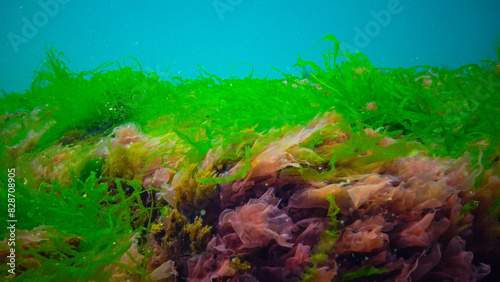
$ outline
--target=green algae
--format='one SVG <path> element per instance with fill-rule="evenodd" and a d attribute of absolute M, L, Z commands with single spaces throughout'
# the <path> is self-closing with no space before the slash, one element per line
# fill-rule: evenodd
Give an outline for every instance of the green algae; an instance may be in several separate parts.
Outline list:
<path fill-rule="evenodd" d="M 338 213 L 340 212 L 340 208 L 336 204 L 334 196 L 330 194 L 326 198 L 329 203 L 329 207 L 327 215 L 330 219 L 328 223 L 327 229 L 320 235 L 320 240 L 315 246 L 310 258 L 310 260 L 313 265 L 312 267 L 307 267 L 306 271 L 303 275 L 303 281 L 314 281 L 318 276 L 317 270 L 320 265 L 325 265 L 328 261 L 329 257 L 332 252 L 334 245 L 340 237 L 342 224 L 337 218 Z"/>
<path fill-rule="evenodd" d="M 4 168 L 19 166 L 27 169 L 34 158 L 42 155 L 53 159 L 56 155 L 48 150 L 56 146 L 67 149 L 78 147 L 66 166 L 75 170 L 62 172 L 67 180 L 53 181 L 47 177 L 39 179 L 19 175 L 17 196 L 19 228 L 29 230 L 41 225 L 52 227 L 50 244 L 21 252 L 28 257 L 20 262 L 25 268 L 18 278 L 28 280 L 44 276 L 49 281 L 54 278 L 92 280 L 110 276 L 103 268 L 110 264 L 126 268 L 118 259 L 130 249 L 132 233 L 168 232 L 167 241 L 183 237 L 185 251 L 200 252 L 206 244 L 210 230 L 198 216 L 190 221 L 178 211 L 169 210 L 163 215 L 173 217 L 180 223 L 167 230 L 150 222 L 154 210 L 162 207 L 145 208 L 141 200 L 143 176 L 139 171 L 145 153 L 139 145 L 128 147 L 117 146 L 106 160 L 96 156 L 83 156 L 115 127 L 126 122 L 136 122 L 148 135 L 159 136 L 172 131 L 187 150 L 177 150 L 189 160 L 179 169 L 165 163 L 177 152 L 165 153 L 164 166 L 177 171 L 186 171 L 186 178 L 176 191 L 176 205 L 194 206 L 214 193 L 217 185 L 243 178 L 247 175 L 255 153 L 295 126 L 304 125 L 317 115 L 333 110 L 344 117 L 342 130 L 350 130 L 351 139 L 335 148 L 322 148 L 325 138 L 340 138 L 333 127 L 328 126 L 310 136 L 290 152 L 301 164 L 299 171 L 305 180 L 321 181 L 346 172 L 345 167 L 362 172 L 370 169 L 369 164 L 382 162 L 426 148 L 434 155 L 457 157 L 468 151 L 486 170 L 498 162 L 500 119 L 500 73 L 498 60 L 464 66 L 457 69 L 429 66 L 393 69 L 376 67 L 361 53 L 353 54 L 341 51 L 338 40 L 331 34 L 321 40 L 333 43 L 333 51 L 324 53 L 324 68 L 299 56 L 297 65 L 312 67 L 311 77 L 305 82 L 285 73 L 286 80 L 252 78 L 223 79 L 201 70 L 197 79 L 175 78 L 171 81 L 162 81 L 157 74 L 144 72 L 137 61 L 136 68 L 121 65 L 117 62 L 104 64 L 91 71 L 77 73 L 70 71 L 68 58 L 51 47 L 47 52 L 47 59 L 40 65 L 31 88 L 24 93 L 12 93 L 1 98 L 0 109 L 1 143 L 7 145 L 0 152 Z M 324 263 L 333 244 L 339 236 L 335 208 L 330 200 L 330 224 L 312 261 L 316 264 Z M 407 141 L 384 147 L 375 145 L 381 138 L 368 138 L 363 129 L 383 127 L 383 135 Z M 211 150 L 221 145 L 225 150 L 218 162 L 205 171 L 194 165 Z M 383 271 L 367 267 L 343 276 L 346 280 L 378 274 Z M 240 170 L 228 178 L 215 175 L 227 164 L 242 163 Z M 478 204 L 472 199 L 463 206 L 462 215 L 477 208 Z M 247 263 L 232 261 L 232 267 L 241 272 L 247 269 Z M 139 262 L 140 267 L 129 272 L 144 276 L 145 262 Z M 0 196 L 7 199 L 5 190 L 0 190 Z M 2 213 L 0 220 L 7 220 Z M 496 210 L 499 201 L 491 209 Z"/>
<path fill-rule="evenodd" d="M 388 270 L 383 268 L 377 268 L 370 265 L 367 265 L 362 267 L 355 271 L 344 273 L 341 278 L 340 281 L 349 281 L 364 277 L 373 276 L 373 275 L 382 274 L 388 272 Z"/>
<path fill-rule="evenodd" d="M 325 60 L 327 70 L 323 70 L 311 62 L 299 60 L 299 65 L 308 65 L 313 67 L 311 82 L 321 85 L 324 89 L 320 92 L 312 85 L 297 84 L 297 88 L 291 87 L 292 81 L 285 85 L 279 80 L 251 79 L 223 79 L 206 75 L 194 80 L 183 80 L 175 87 L 173 82 L 160 81 L 158 76 L 111 64 L 105 64 L 92 72 L 72 73 L 64 62 L 65 57 L 50 48 L 47 61 L 39 71 L 31 90 L 23 94 L 7 95 L 0 110 L 12 113 L 21 107 L 29 112 L 40 106 L 50 119 L 57 121 L 37 143 L 37 148 L 45 148 L 70 130 L 82 130 L 91 134 L 99 134 L 107 132 L 115 125 L 128 121 L 138 122 L 147 133 L 157 131 L 174 131 L 202 156 L 212 147 L 212 143 L 220 139 L 227 140 L 242 129 L 255 127 L 256 132 L 264 132 L 272 128 L 304 123 L 319 113 L 334 109 L 350 122 L 358 122 L 371 127 L 386 127 L 390 135 L 404 134 L 409 137 L 427 144 L 439 145 L 436 151 L 444 154 L 459 153 L 468 141 L 481 136 L 497 139 L 493 129 L 500 126 L 494 115 L 498 111 L 499 102 L 497 98 L 499 77 L 497 73 L 488 70 L 492 65 L 471 65 L 455 70 L 424 66 L 407 69 L 396 69 L 376 68 L 361 54 L 337 53 L 326 53 L 325 58 L 333 57 L 332 65 Z M 432 81 L 429 88 L 422 87 L 421 77 L 427 75 Z M 8 144 L 13 145 L 28 133 L 26 129 Z M 367 110 L 366 105 L 371 102 L 377 104 L 377 110 Z M 337 57 L 342 57 L 345 61 L 338 65 Z M 119 70 L 105 70 L 114 66 Z M 337 50 L 338 42 L 333 41 Z"/>
<path fill-rule="evenodd" d="M 17 229 L 30 230 L 40 226 L 45 226 L 36 232 L 41 233 L 47 232 L 48 239 L 35 246 L 26 246 L 17 250 L 23 255 L 19 262 L 21 270 L 16 279 L 20 281 L 52 281 L 56 279 L 72 279 L 78 281 L 92 280 L 107 281 L 111 275 L 103 269 L 110 265 L 117 265 L 121 256 L 127 252 L 131 246 L 132 230 L 140 233 L 142 227 L 134 222 L 134 217 L 147 218 L 149 211 L 143 209 L 132 217 L 130 208 L 138 205 L 135 201 L 142 190 L 137 190 L 128 198 L 123 195 L 121 202 L 112 205 L 108 204 L 118 201 L 108 193 L 108 184 L 100 183 L 93 171 L 84 183 L 74 178 L 72 187 L 62 187 L 57 183 L 50 184 L 42 183 L 39 193 L 33 194 L 31 190 L 23 185 L 18 185 L 16 195 L 18 206 L 15 217 L 18 221 Z M 144 274 L 144 270 L 139 267 L 134 272 Z"/>
<path fill-rule="evenodd" d="M 86 163 L 85 164 L 80 173 L 80 180 L 85 180 L 90 176 L 92 172 L 95 173 L 96 177 L 98 178 L 100 177 L 102 173 L 102 169 L 104 165 L 104 159 L 101 157 L 96 157 L 98 158 L 91 159 Z"/>

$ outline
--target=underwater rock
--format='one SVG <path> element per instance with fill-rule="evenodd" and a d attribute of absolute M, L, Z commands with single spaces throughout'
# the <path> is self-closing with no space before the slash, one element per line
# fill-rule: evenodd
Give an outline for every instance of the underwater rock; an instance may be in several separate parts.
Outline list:
<path fill-rule="evenodd" d="M 500 193 L 500 152 L 498 148 L 498 102 L 492 98 L 480 99 L 476 90 L 496 91 L 498 63 L 486 70 L 469 66 L 468 76 L 442 75 L 416 69 L 375 69 L 362 54 L 344 54 L 346 62 L 323 71 L 315 67 L 309 78 L 302 80 L 236 79 L 226 80 L 212 76 L 193 81 L 176 78 L 176 83 L 160 82 L 156 75 L 146 75 L 127 67 L 107 72 L 99 71 L 89 80 L 73 74 L 52 54 L 53 67 L 60 68 L 65 80 L 58 83 L 34 84 L 34 92 L 10 98 L 12 108 L 27 108 L 21 113 L 11 114 L 7 111 L 0 117 L 3 167 L 16 168 L 17 216 L 33 231 L 17 231 L 19 280 L 36 280 L 42 273 L 67 280 L 136 281 L 147 279 L 155 281 L 370 281 L 473 281 L 498 276 Z M 32 98 L 51 100 L 43 107 L 24 105 Z M 3 240 L 0 261 L 4 267 L 8 240 Z M 77 95 L 68 95 L 68 89 L 78 91 Z M 43 77 L 58 81 L 50 74 Z"/>

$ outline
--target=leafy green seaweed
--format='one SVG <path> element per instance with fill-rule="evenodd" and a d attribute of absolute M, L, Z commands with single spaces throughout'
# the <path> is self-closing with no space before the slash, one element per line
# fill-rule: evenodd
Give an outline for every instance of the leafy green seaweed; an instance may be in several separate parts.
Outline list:
<path fill-rule="evenodd" d="M 128 182 L 136 190 L 130 197 L 126 197 L 118 180 L 118 195 L 113 196 L 108 190 L 108 184 L 100 183 L 93 170 L 84 182 L 73 177 L 74 186 L 64 188 L 56 183 L 50 184 L 42 183 L 38 193 L 32 194 L 24 185 L 18 185 L 16 195 L 18 206 L 16 213 L 18 229 L 30 230 L 39 226 L 46 226 L 38 232 L 47 232 L 48 241 L 41 241 L 38 247 L 18 248 L 19 255 L 25 256 L 19 260 L 18 267 L 22 271 L 15 277 L 21 281 L 52 281 L 56 279 L 72 279 L 78 281 L 84 281 L 98 279 L 97 281 L 107 281 L 111 274 L 103 269 L 110 264 L 120 266 L 119 258 L 130 249 L 133 232 L 144 232 L 144 226 L 136 222 L 138 218 L 147 219 L 150 212 L 143 207 L 139 213 L 131 214 L 131 207 L 142 207 L 138 202 L 141 191 L 136 184 Z M 138 268 L 131 272 L 144 276 L 144 269 Z M 72 238 L 77 242 L 72 245 L 68 238 Z M 38 267 L 30 267 L 35 263 Z"/>
<path fill-rule="evenodd" d="M 367 277 L 388 272 L 390 270 L 388 270 L 384 268 L 377 268 L 373 266 L 369 265 L 367 265 L 362 267 L 355 271 L 344 273 L 341 278 L 340 281 L 349 281 L 354 280 L 358 278 Z"/>
<path fill-rule="evenodd" d="M 140 198 L 142 174 L 111 174 L 101 154 L 79 157 L 96 146 L 112 132 L 113 128 L 127 122 L 134 122 L 153 138 L 170 133 L 178 138 L 170 152 L 159 152 L 164 166 L 175 171 L 179 169 L 166 162 L 181 154 L 186 162 L 197 164 L 210 150 L 221 147 L 224 152 L 213 171 L 196 181 L 202 184 L 220 184 L 246 177 L 250 169 L 252 154 L 294 126 L 304 125 L 318 115 L 332 111 L 342 116 L 350 130 L 350 139 L 332 150 L 316 152 L 326 138 L 332 137 L 334 129 L 328 126 L 307 138 L 294 153 L 301 162 L 311 164 L 297 169 L 306 180 L 321 181 L 331 176 L 338 164 L 360 170 L 369 169 L 367 165 L 410 154 L 417 150 L 430 149 L 429 155 L 457 157 L 467 152 L 486 170 L 498 162 L 500 119 L 500 44 L 497 44 L 497 61 L 488 60 L 454 69 L 424 65 L 407 68 L 381 68 L 373 65 L 364 54 L 341 51 L 339 41 L 334 35 L 327 35 L 318 42 L 333 44 L 333 48 L 324 52 L 323 66 L 299 54 L 297 66 L 312 68 L 310 78 L 301 79 L 281 71 L 283 79 L 255 78 L 252 70 L 248 77 L 223 79 L 200 68 L 200 77 L 193 79 L 175 77 L 167 82 L 155 73 L 145 72 L 137 60 L 131 59 L 132 64 L 116 62 L 105 63 L 93 70 L 78 73 L 71 71 L 71 63 L 65 55 L 54 48 L 47 48 L 47 59 L 40 64 L 30 89 L 22 93 L 4 93 L 0 99 L 0 130 L 2 169 L 18 167 L 16 199 L 19 228 L 29 230 L 41 225 L 50 227 L 50 244 L 22 251 L 34 259 L 22 261 L 26 265 L 41 264 L 24 270 L 18 277 L 27 280 L 45 276 L 49 281 L 56 275 L 67 279 L 96 280 L 107 275 L 103 268 L 110 264 L 124 268 L 130 267 L 119 262 L 119 258 L 129 250 L 132 234 L 150 232 L 149 221 L 156 207 L 145 208 Z M 338 207 L 330 196 L 329 225 L 311 260 L 317 266 L 332 257 L 331 248 L 339 236 Z M 54 158 L 63 150 L 76 155 L 59 174 L 67 174 L 68 181 L 55 182 L 48 176 L 57 169 Z M 343 275 L 345 280 L 383 273 L 380 269 L 368 266 Z M 224 171 L 224 166 L 238 164 L 242 168 L 230 177 L 214 177 L 215 170 Z M 49 173 L 39 175 L 33 161 L 47 158 Z M 375 145 L 386 136 L 407 141 L 387 146 Z M 381 128 L 381 138 L 370 138 L 364 133 L 365 128 Z M 462 207 L 461 214 L 465 214 L 482 204 L 471 200 Z M 144 262 L 139 262 L 141 268 L 129 269 L 129 273 L 144 274 Z M 0 196 L 5 199 L 7 191 L 0 189 Z M 314 266 L 305 278 L 314 276 Z M 2 212 L 0 220 L 6 221 L 6 215 Z M 6 181 L 3 177 L 0 184 L 6 187 Z M 500 201 L 490 209 L 497 209 Z"/>

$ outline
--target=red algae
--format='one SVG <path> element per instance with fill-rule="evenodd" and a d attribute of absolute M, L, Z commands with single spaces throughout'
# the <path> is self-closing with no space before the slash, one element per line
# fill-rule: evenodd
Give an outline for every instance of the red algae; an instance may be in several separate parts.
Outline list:
<path fill-rule="evenodd" d="M 86 75 L 71 73 L 52 48 L 49 55 L 52 72 L 40 74 L 29 93 L 2 98 L 2 156 L 4 168 L 16 167 L 20 225 L 17 231 L 19 274 L 5 279 L 34 280 L 45 276 L 69 281 L 73 279 L 123 281 L 214 281 L 346 281 L 356 279 L 363 281 L 473 281 L 498 276 L 500 195 L 498 121 L 498 61 L 483 67 L 473 65 L 456 70 L 417 67 L 408 69 L 376 69 L 363 54 L 342 54 L 346 62 L 338 63 L 339 43 L 333 35 L 323 39 L 335 43 L 334 53 L 326 53 L 325 71 L 312 62 L 299 60 L 299 66 L 310 66 L 314 70 L 307 79 L 221 79 L 214 75 L 193 80 L 160 81 L 158 76 L 121 68 L 117 70 L 96 70 L 91 79 L 83 79 Z M 2 238 L 2 256 L 9 249 L 8 238 Z M 137 96 L 137 85 L 148 85 L 143 95 Z"/>

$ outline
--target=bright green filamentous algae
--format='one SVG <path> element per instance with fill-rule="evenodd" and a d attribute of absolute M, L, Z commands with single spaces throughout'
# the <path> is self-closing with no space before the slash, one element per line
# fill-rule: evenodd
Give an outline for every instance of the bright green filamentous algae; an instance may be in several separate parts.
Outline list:
<path fill-rule="evenodd" d="M 330 35 L 322 39 L 333 43 L 333 52 L 325 51 L 323 68 L 299 57 L 297 65 L 312 68 L 311 76 L 304 80 L 284 73 L 285 79 L 237 78 L 223 79 L 200 69 L 200 77 L 191 80 L 177 77 L 165 82 L 157 74 L 143 72 L 138 62 L 134 68 L 108 62 L 89 72 L 75 73 L 68 68 L 69 60 L 53 48 L 48 50 L 46 59 L 37 71 L 31 88 L 23 94 L 11 93 L 0 99 L 1 146 L 2 171 L 16 167 L 16 213 L 18 236 L 16 279 L 20 281 L 47 281 L 75 279 L 79 281 L 102 281 L 141 278 L 145 280 L 154 268 L 148 265 L 154 255 L 151 242 L 155 235 L 162 234 L 170 252 L 202 252 L 215 231 L 201 220 L 205 212 L 182 211 L 182 205 L 195 205 L 219 192 L 220 185 L 251 176 L 257 152 L 324 113 L 336 112 L 343 123 L 314 132 L 299 147 L 288 151 L 302 165 L 293 171 L 307 181 L 322 181 L 350 175 L 353 171 L 341 172 L 342 165 L 372 169 L 367 163 L 381 164 L 389 159 L 424 151 L 429 157 L 458 158 L 466 154 L 479 173 L 475 178 L 475 191 L 480 197 L 463 204 L 462 217 L 474 211 L 497 219 L 499 212 L 499 192 L 481 195 L 484 179 L 500 174 L 500 45 L 497 49 L 498 60 L 468 65 L 455 69 L 426 66 L 392 69 L 374 67 L 363 54 L 342 52 L 335 37 Z M 341 232 L 327 229 L 321 238 L 322 246 L 311 252 L 313 264 L 303 268 L 302 279 L 313 280 L 322 262 L 329 260 Z M 185 189 L 173 195 L 168 203 L 150 195 L 166 190 L 153 184 L 145 185 L 145 176 L 156 163 L 172 174 L 177 186 Z M 391 275 L 388 269 L 365 265 L 356 269 L 338 270 L 345 280 L 374 275 Z M 365 131 L 380 128 L 378 133 L 412 146 L 392 145 L 385 151 L 368 140 Z M 248 257 L 233 257 L 229 267 L 234 275 L 243 275 L 253 267 Z M 329 138 L 344 138 L 341 149 L 317 150 Z M 223 156 L 213 164 L 202 164 L 209 154 Z M 161 216 L 170 220 L 171 226 L 164 226 L 156 219 Z M 378 153 L 357 158 L 360 151 Z M 7 199 L 7 190 L 1 188 L 0 199 Z M 333 134 L 337 129 L 347 132 L 344 137 Z M 2 173 L 2 187 L 7 187 L 6 173 Z M 7 213 L 1 211 L 0 221 L 7 222 Z M 7 272 L 6 263 L 1 262 L 2 275 Z M 176 237 L 188 243 L 176 246 Z M 120 138 L 121 146 L 108 137 Z M 326 243 L 328 232 L 336 235 Z M 234 167 L 234 173 L 223 173 Z"/>

